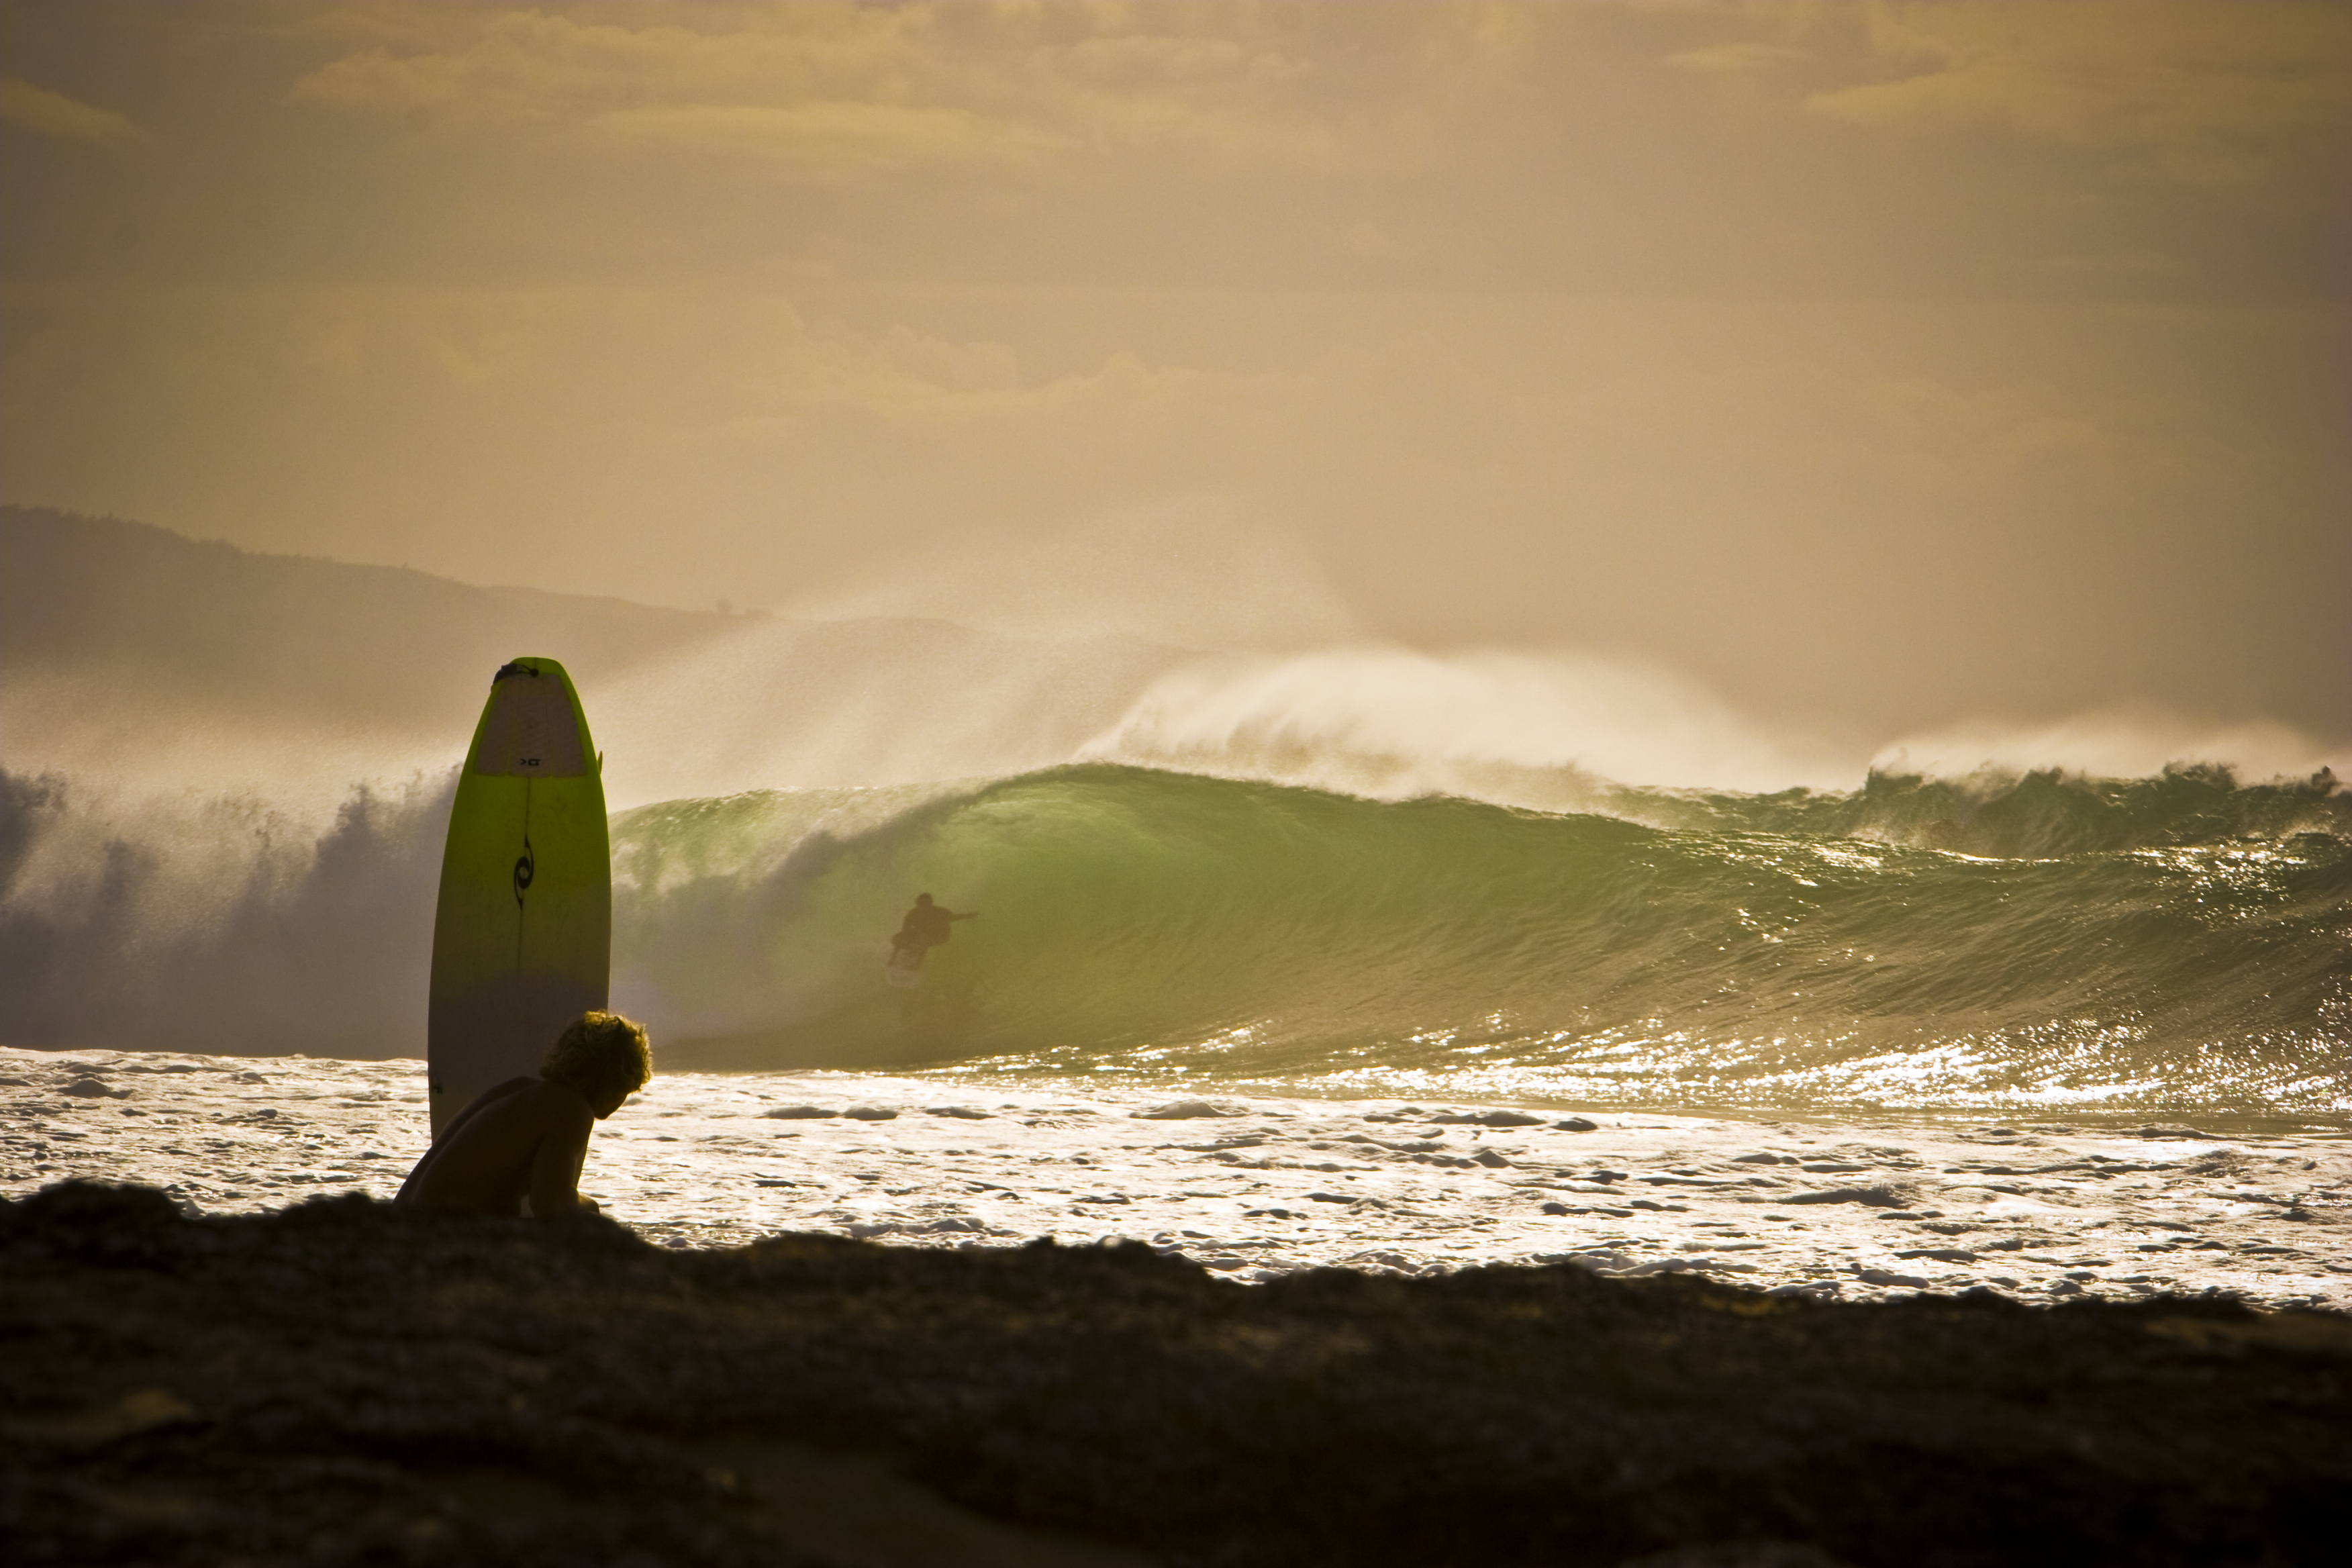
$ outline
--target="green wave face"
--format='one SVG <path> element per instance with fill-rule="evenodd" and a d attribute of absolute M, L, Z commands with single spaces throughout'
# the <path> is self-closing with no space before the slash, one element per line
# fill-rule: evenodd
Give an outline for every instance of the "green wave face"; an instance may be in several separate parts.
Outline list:
<path fill-rule="evenodd" d="M 1741 797 L 1623 791 L 1615 816 L 1549 816 L 1446 798 L 1385 804 L 1289 787 L 1102 765 L 1066 768 L 945 793 L 769 793 L 646 807 L 614 818 L 616 1004 L 651 1017 L 677 1064 L 772 1068 L 948 1065 L 1015 1074 L 1117 1075 L 1183 1085 L 1803 1110 L 1856 1106 L 2334 1113 L 2352 1109 L 2344 1050 L 2352 1025 L 2352 813 L 2332 784 L 2242 787 L 2210 773 L 2104 785 L 2046 777 L 1944 784 L 1880 777 L 1853 795 Z M 893 993 L 880 974 L 888 937 L 918 891 L 981 913 L 931 955 L 923 990 Z"/>

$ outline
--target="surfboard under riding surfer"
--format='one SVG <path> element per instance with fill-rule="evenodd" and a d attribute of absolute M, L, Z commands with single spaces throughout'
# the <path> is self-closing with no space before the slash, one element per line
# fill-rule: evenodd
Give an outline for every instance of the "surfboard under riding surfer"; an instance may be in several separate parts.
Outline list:
<path fill-rule="evenodd" d="M 955 912 L 935 903 L 929 892 L 920 893 L 892 940 L 892 965 L 908 969 L 919 968 L 928 951 L 949 942 L 952 922 L 977 918 L 978 911 Z"/>

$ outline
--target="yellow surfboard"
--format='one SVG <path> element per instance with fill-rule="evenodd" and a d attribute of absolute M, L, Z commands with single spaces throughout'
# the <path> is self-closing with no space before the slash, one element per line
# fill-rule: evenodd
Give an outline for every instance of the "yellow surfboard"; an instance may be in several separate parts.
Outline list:
<path fill-rule="evenodd" d="M 568 674 L 553 658 L 520 657 L 497 670 L 460 778 L 448 829 L 438 893 L 430 981 L 427 1052 L 432 1130 L 436 1136 L 482 1091 L 514 1077 L 535 1073 L 549 1045 L 581 1012 L 607 1006 L 611 935 L 610 850 L 599 757 Z"/>

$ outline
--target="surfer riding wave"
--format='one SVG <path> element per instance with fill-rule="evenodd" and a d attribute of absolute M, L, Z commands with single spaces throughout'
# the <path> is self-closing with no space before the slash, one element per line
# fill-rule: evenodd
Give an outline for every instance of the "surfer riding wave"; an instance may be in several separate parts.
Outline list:
<path fill-rule="evenodd" d="M 908 968 L 919 967 L 928 950 L 946 943 L 950 939 L 952 922 L 977 918 L 978 911 L 954 912 L 934 902 L 932 895 L 928 892 L 919 894 L 892 941 L 892 964 Z"/>

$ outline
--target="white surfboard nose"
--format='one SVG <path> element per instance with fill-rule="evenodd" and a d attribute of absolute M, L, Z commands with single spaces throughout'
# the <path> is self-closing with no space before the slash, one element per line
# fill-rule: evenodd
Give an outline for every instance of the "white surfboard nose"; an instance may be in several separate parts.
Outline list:
<path fill-rule="evenodd" d="M 571 695 L 562 679 L 543 676 L 533 660 L 516 660 L 502 668 L 493 684 L 473 770 L 485 774 L 550 779 L 579 777 L 590 773 Z"/>

